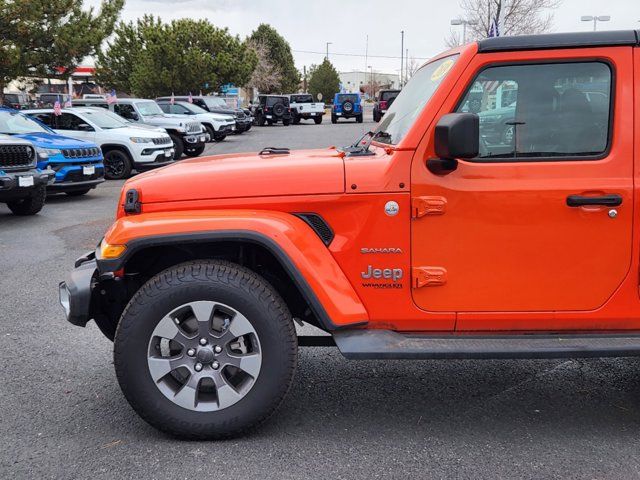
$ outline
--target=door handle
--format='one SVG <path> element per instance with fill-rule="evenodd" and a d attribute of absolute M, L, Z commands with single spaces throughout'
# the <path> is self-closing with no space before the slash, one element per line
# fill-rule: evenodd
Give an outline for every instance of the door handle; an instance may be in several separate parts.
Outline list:
<path fill-rule="evenodd" d="M 621 196 L 617 194 L 606 194 L 608 195 L 595 196 L 569 195 L 566 200 L 567 206 L 571 207 L 594 206 L 617 206 L 621 205 L 623 200 Z"/>

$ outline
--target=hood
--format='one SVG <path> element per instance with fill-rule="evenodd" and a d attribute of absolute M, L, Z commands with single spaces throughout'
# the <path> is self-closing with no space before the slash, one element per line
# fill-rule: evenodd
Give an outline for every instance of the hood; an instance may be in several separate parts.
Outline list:
<path fill-rule="evenodd" d="M 185 124 L 195 121 L 188 116 L 181 114 L 158 114 L 156 115 L 142 116 L 142 121 L 148 124 L 155 125 L 168 125 L 172 126 L 179 125 L 187 125 Z"/>
<path fill-rule="evenodd" d="M 210 156 L 181 161 L 170 166 L 144 173 L 127 181 L 123 188 L 123 192 L 133 188 L 138 190 L 142 203 L 171 202 L 213 199 L 294 195 L 335 194 L 344 193 L 344 166 L 342 155 L 334 149 L 292 151 L 289 155 L 269 155 L 261 156 L 256 153 Z"/>
<path fill-rule="evenodd" d="M 165 137 L 168 135 L 165 129 L 158 127 L 149 126 L 142 124 L 135 125 L 133 124 L 129 125 L 129 124 L 120 128 L 106 129 L 106 132 L 122 135 L 131 136 L 142 136 L 152 138 L 156 138 Z"/>
<path fill-rule="evenodd" d="M 33 132 L 35 133 L 15 135 L 15 136 L 32 142 L 36 147 L 45 148 L 55 148 L 59 149 L 66 148 L 88 148 L 98 146 L 94 143 L 76 139 L 60 135 L 41 132 Z"/>

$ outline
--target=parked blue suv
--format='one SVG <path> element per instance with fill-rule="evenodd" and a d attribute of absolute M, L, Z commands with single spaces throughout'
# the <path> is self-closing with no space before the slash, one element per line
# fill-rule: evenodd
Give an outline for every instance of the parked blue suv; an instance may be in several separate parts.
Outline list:
<path fill-rule="evenodd" d="M 54 181 L 47 186 L 47 193 L 63 192 L 71 196 L 84 195 L 104 181 L 104 169 L 102 152 L 96 144 L 59 135 L 41 123 L 15 110 L 0 108 L 0 134 L 12 135 L 29 141 L 35 146 L 37 154 L 37 167 L 42 170 L 51 169 L 56 172 Z"/>
<path fill-rule="evenodd" d="M 335 93 L 333 103 L 331 114 L 331 120 L 334 125 L 339 118 L 355 118 L 358 124 L 363 122 L 363 113 L 361 101 L 361 97 L 359 93 Z"/>

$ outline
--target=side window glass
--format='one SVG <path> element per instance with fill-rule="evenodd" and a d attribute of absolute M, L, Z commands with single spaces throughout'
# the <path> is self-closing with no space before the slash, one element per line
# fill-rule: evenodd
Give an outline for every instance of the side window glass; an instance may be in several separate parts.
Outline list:
<path fill-rule="evenodd" d="M 480 120 L 480 159 L 498 159 L 527 161 L 542 158 L 565 157 L 569 159 L 599 156 L 607 150 L 609 138 L 612 79 L 610 66 L 602 62 L 563 63 L 496 66 L 483 70 L 466 93 L 457 111 L 477 113 Z"/>
<path fill-rule="evenodd" d="M 124 104 L 116 104 L 114 107 L 115 114 L 116 113 L 124 118 L 129 119 L 133 119 L 133 117 L 134 109 L 132 105 Z"/>
<path fill-rule="evenodd" d="M 54 128 L 64 130 L 79 130 L 78 125 L 83 122 L 76 116 L 72 114 L 67 113 L 63 113 L 54 120 Z"/>
<path fill-rule="evenodd" d="M 35 118 L 42 123 L 52 128 L 54 128 L 51 124 L 51 116 L 53 116 L 49 113 L 40 113 L 34 115 Z"/>

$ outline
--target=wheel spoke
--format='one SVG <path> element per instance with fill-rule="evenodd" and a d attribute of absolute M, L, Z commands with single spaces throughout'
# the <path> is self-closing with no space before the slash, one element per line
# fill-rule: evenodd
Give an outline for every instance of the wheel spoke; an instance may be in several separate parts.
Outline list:
<path fill-rule="evenodd" d="M 210 325 L 212 313 L 215 305 L 213 302 L 205 301 L 197 301 L 190 304 L 192 310 L 198 323 L 198 327 L 200 335 L 204 335 L 209 333 L 212 325 Z"/>
<path fill-rule="evenodd" d="M 239 364 L 236 366 L 254 378 L 258 376 L 261 366 L 261 355 L 257 353 L 252 354 L 239 357 Z"/>
<path fill-rule="evenodd" d="M 171 360 L 167 358 L 149 357 L 148 360 L 149 369 L 151 376 L 156 383 L 174 369 L 171 364 Z"/>
<path fill-rule="evenodd" d="M 177 404 L 185 408 L 190 409 L 195 409 L 197 405 L 197 393 L 198 389 L 199 379 L 195 374 L 191 374 L 188 380 L 173 397 L 173 401 Z"/>
<path fill-rule="evenodd" d="M 180 329 L 171 315 L 167 315 L 160 321 L 154 330 L 153 336 L 177 341 L 184 346 L 189 343 L 189 338 Z"/>
<path fill-rule="evenodd" d="M 218 408 L 222 409 L 232 405 L 242 398 L 242 395 L 239 393 L 225 381 L 221 375 L 214 375 L 214 381 L 216 386 L 218 402 Z"/>
<path fill-rule="evenodd" d="M 249 321 L 245 316 L 238 312 L 237 311 L 231 322 L 229 327 L 229 331 L 233 336 L 235 338 L 251 333 L 255 333 L 255 330 Z"/>
<path fill-rule="evenodd" d="M 169 315 L 167 315 L 160 321 L 154 330 L 153 335 L 158 337 L 165 338 L 172 340 L 178 336 L 182 335 L 174 319 Z"/>

